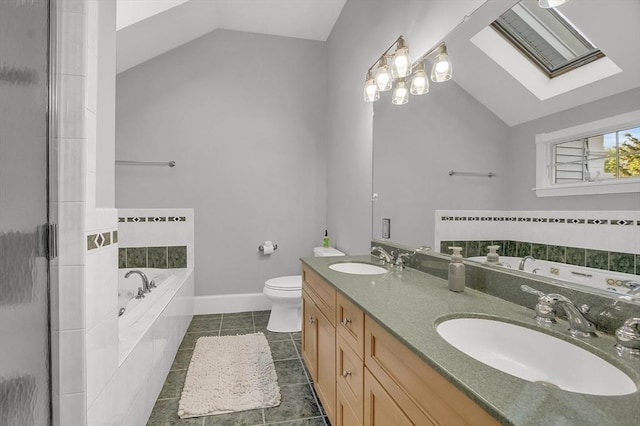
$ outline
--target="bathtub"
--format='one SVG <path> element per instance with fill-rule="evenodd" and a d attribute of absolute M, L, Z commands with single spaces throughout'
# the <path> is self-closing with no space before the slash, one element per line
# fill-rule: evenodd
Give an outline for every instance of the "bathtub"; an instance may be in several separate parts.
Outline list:
<path fill-rule="evenodd" d="M 640 281 L 640 276 L 636 275 L 609 271 L 566 264 L 537 259 L 533 260 L 530 259 L 525 262 L 524 272 L 535 274 L 557 280 L 589 287 L 601 290 L 606 292 L 618 294 L 640 302 L 640 294 L 633 296 L 625 294 L 630 289 L 625 287 L 623 283 L 630 280 Z M 500 256 L 500 265 L 496 266 L 517 270 L 522 259 L 517 257 L 512 257 Z M 484 263 L 487 261 L 485 256 L 469 257 L 468 260 Z"/>
<path fill-rule="evenodd" d="M 166 269 L 139 268 L 148 278 L 151 283 L 152 279 L 156 285 L 144 298 L 136 299 L 135 296 L 138 292 L 138 288 L 143 286 L 141 276 L 133 273 L 128 279 L 124 277 L 132 268 L 118 270 L 118 312 L 122 314 L 118 318 L 119 334 L 119 362 L 122 363 L 146 333 L 153 325 L 181 288 L 192 272 L 192 268 Z"/>

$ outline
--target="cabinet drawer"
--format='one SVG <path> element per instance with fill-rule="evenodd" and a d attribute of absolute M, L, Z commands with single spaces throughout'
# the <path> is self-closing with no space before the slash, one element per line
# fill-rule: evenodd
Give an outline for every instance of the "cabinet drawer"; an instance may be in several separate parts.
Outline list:
<path fill-rule="evenodd" d="M 364 381 L 363 374 L 364 365 L 363 362 L 345 341 L 343 337 L 338 335 L 336 341 L 336 379 L 338 388 L 343 390 L 343 396 L 349 403 L 360 422 L 362 422 L 363 398 L 363 385 Z"/>
<path fill-rule="evenodd" d="M 336 290 L 315 272 L 307 267 L 303 265 L 302 273 L 303 285 L 303 289 L 311 293 L 311 295 L 319 309 L 326 317 L 334 327 L 335 325 L 336 291 Z"/>
<path fill-rule="evenodd" d="M 365 320 L 365 365 L 393 398 L 400 408 L 412 419 L 427 418 L 431 423 L 450 426 L 467 425 L 498 425 L 499 423 L 452 384 L 430 367 L 414 353 L 366 315 Z"/>
<path fill-rule="evenodd" d="M 337 295 L 337 326 L 338 334 L 342 336 L 347 343 L 361 359 L 364 357 L 364 313 L 354 304 L 339 292 Z"/>
<path fill-rule="evenodd" d="M 416 425 L 425 426 L 434 426 L 432 422 L 427 421 L 417 422 L 413 419 L 409 419 L 400 407 L 396 404 L 394 400 L 385 390 L 372 374 L 365 368 L 365 383 L 364 424 L 368 426 L 412 426 Z"/>

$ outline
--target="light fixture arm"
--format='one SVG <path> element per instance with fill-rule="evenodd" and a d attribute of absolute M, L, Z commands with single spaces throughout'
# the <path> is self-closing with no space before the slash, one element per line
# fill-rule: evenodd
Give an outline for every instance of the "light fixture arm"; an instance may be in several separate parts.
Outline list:
<path fill-rule="evenodd" d="M 405 45 L 404 37 L 401 34 L 377 59 L 373 64 L 369 67 L 368 72 L 372 71 L 373 68 L 380 63 L 380 62 L 383 58 L 388 56 L 388 54 L 397 44 L 397 46 L 401 46 Z"/>

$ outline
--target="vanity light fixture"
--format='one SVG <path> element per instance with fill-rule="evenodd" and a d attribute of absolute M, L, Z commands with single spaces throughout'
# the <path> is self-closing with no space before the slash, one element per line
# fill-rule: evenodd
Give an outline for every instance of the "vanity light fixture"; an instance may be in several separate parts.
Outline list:
<path fill-rule="evenodd" d="M 538 3 L 539 7 L 544 8 L 554 8 L 562 5 L 568 2 L 570 0 L 538 0 Z"/>
<path fill-rule="evenodd" d="M 443 41 L 419 57 L 417 61 L 411 62 L 408 46 L 403 36 L 399 36 L 392 44 L 371 66 L 367 71 L 367 75 L 365 80 L 364 97 L 364 102 L 373 102 L 379 99 L 381 92 L 389 90 L 393 87 L 392 103 L 396 105 L 402 105 L 407 103 L 409 94 L 416 95 L 422 95 L 429 92 L 429 80 L 424 63 L 430 55 L 436 54 L 429 78 L 434 82 L 443 82 L 452 78 L 452 66 L 447 53 L 446 45 Z M 391 55 L 390 52 L 395 46 L 395 52 Z"/>

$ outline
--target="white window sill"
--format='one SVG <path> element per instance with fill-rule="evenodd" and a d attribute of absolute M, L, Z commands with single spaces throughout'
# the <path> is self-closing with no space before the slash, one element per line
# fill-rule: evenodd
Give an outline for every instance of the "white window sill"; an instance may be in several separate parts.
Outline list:
<path fill-rule="evenodd" d="M 640 193 L 640 178 L 624 178 L 624 179 L 590 182 L 585 182 L 569 184 L 560 184 L 533 188 L 537 197 L 549 197 L 560 196 L 583 195 L 606 194 L 631 193 Z"/>

